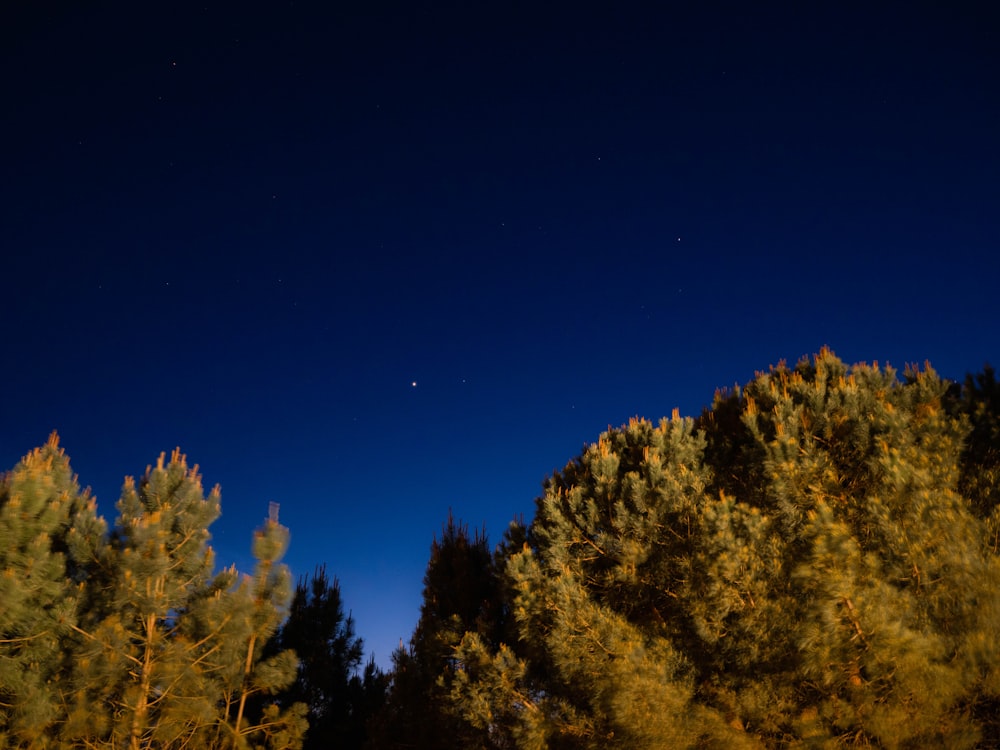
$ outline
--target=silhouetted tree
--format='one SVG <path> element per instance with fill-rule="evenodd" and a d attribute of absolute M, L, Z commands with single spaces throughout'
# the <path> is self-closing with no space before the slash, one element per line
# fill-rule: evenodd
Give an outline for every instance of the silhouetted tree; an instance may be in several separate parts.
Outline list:
<path fill-rule="evenodd" d="M 372 746 L 379 748 L 421 748 L 427 750 L 442 748 L 472 748 L 489 746 L 487 734 L 470 726 L 454 713 L 448 698 L 455 673 L 455 650 L 467 631 L 479 633 L 488 642 L 495 642 L 503 620 L 501 613 L 502 602 L 486 533 L 478 530 L 470 537 L 467 526 L 456 522 L 450 512 L 440 537 L 433 540 L 426 572 L 420 618 L 408 647 L 400 647 L 393 655 L 392 685 L 383 710 L 379 715 L 372 736 Z"/>
<path fill-rule="evenodd" d="M 380 706 L 385 694 L 387 679 L 370 660 L 361 675 L 357 674 L 363 655 L 363 640 L 355 634 L 353 619 L 344 610 L 338 581 L 327 578 L 325 566 L 320 566 L 309 579 L 301 579 L 296 587 L 287 622 L 282 626 L 279 641 L 280 647 L 294 650 L 299 658 L 298 676 L 281 698 L 286 702 L 301 701 L 308 706 L 309 729 L 304 748 L 360 748 L 365 740 L 368 719 Z"/>
<path fill-rule="evenodd" d="M 950 391 L 948 405 L 951 412 L 965 417 L 969 422 L 970 429 L 962 456 L 962 474 L 960 482 L 962 491 L 972 502 L 978 515 L 985 518 L 995 514 L 1000 503 L 1000 386 L 993 368 L 986 364 L 982 372 L 975 375 L 969 374 L 961 386 L 956 384 Z"/>
<path fill-rule="evenodd" d="M 377 731 L 377 719 L 383 709 L 391 683 L 391 675 L 383 671 L 376 663 L 372 654 L 361 674 L 353 675 L 350 686 L 351 694 L 352 720 L 346 743 L 342 743 L 341 747 L 360 748 L 369 747 L 373 737 Z"/>

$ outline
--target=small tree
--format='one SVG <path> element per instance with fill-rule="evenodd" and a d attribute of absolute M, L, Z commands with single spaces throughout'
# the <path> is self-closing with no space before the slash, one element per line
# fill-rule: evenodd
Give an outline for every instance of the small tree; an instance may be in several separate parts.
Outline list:
<path fill-rule="evenodd" d="M 500 592 L 486 533 L 478 530 L 470 536 L 467 526 L 456 522 L 450 513 L 439 538 L 433 540 L 425 576 L 420 618 L 408 648 L 400 647 L 393 656 L 394 667 L 391 688 L 384 707 L 378 718 L 373 744 L 377 748 L 473 748 L 491 745 L 487 733 L 473 728 L 454 713 L 448 697 L 455 677 L 455 650 L 466 632 L 480 633 L 487 643 L 498 643 L 498 630 L 502 625 Z"/>
<path fill-rule="evenodd" d="M 1000 507 L 1000 384 L 997 380 L 995 370 L 988 365 L 977 375 L 967 375 L 963 385 L 955 384 L 950 390 L 946 403 L 951 413 L 968 420 L 970 429 L 962 454 L 960 488 L 963 494 L 970 500 L 977 515 L 984 518 L 993 517 L 994 529 Z M 994 542 L 994 552 L 998 545 Z"/>
<path fill-rule="evenodd" d="M 351 728 L 343 747 L 367 748 L 373 746 L 373 737 L 377 735 L 379 718 L 387 697 L 391 682 L 391 675 L 383 671 L 375 662 L 374 654 L 371 654 L 361 673 L 353 676 L 351 680 L 351 699 L 352 715 Z"/>
<path fill-rule="evenodd" d="M 344 612 L 338 580 L 327 578 L 325 567 L 317 567 L 311 579 L 301 579 L 295 589 L 287 621 L 281 628 L 277 643 L 280 648 L 294 650 L 299 659 L 297 672 L 293 681 L 282 694 L 283 702 L 299 702 L 308 707 L 309 730 L 304 748 L 359 747 L 363 741 L 366 716 L 360 701 L 361 693 L 356 674 L 363 655 L 363 641 L 355 635 L 353 618 Z"/>

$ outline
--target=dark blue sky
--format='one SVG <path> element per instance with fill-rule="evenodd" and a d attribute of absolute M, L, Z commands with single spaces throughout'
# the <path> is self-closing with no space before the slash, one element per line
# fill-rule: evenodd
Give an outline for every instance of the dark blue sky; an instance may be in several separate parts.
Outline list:
<path fill-rule="evenodd" d="M 274 499 L 293 535 L 288 561 L 297 576 L 325 561 L 380 664 L 415 625 L 429 545 L 449 510 L 497 540 L 512 516 L 530 516 L 543 479 L 606 429 L 636 415 L 697 414 L 718 387 L 747 381 L 756 370 L 830 346 L 846 361 L 930 362 L 950 378 L 998 360 L 997 289 L 1000 272 L 1000 26 L 983 4 L 888 3 L 870 7 L 685 3 L 697 10 L 589 3 L 271 3 L 218 5 L 96 3 L 70 10 L 41 2 L 0 9 L 2 330 L 0 466 L 8 468 L 56 428 L 80 476 L 110 519 L 121 481 L 177 445 L 223 490 L 223 517 L 213 528 L 219 562 L 250 566 L 250 536 Z"/>

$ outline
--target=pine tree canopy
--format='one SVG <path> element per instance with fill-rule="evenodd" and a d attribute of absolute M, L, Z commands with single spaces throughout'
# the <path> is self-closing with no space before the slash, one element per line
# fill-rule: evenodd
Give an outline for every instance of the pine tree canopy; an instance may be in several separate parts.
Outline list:
<path fill-rule="evenodd" d="M 285 615 L 291 594 L 290 574 L 279 562 L 288 544 L 288 533 L 273 514 L 255 534 L 253 549 L 257 564 L 254 574 L 240 579 L 234 568 L 215 573 L 208 528 L 219 514 L 219 490 L 204 495 L 197 467 L 190 468 L 180 451 L 161 457 L 139 482 L 127 478 L 117 505 L 118 517 L 109 532 L 88 492 L 81 493 L 55 434 L 45 446 L 30 453 L 0 481 L 0 710 L 0 748 L 269 748 L 300 748 L 306 727 L 304 704 L 280 704 L 272 697 L 295 680 L 297 660 L 293 651 L 264 652 Z"/>
<path fill-rule="evenodd" d="M 696 419 L 674 416 L 655 424 L 641 418 L 607 432 L 547 482 L 521 547 L 507 546 L 500 563 L 511 621 L 503 643 L 492 643 L 478 630 L 468 630 L 455 654 L 457 670 L 449 691 L 453 707 L 491 747 L 545 748 L 782 747 L 994 747 L 1000 745 L 1000 576 L 997 491 L 998 397 L 991 371 L 955 390 L 928 366 L 898 373 L 876 364 L 848 367 L 827 349 L 812 359 L 759 373 L 746 387 L 717 393 L 713 406 Z"/>
<path fill-rule="evenodd" d="M 697 418 L 639 419 L 607 432 L 544 483 L 531 524 L 514 523 L 492 553 L 486 537 L 450 517 L 431 545 L 419 621 L 409 644 L 395 652 L 391 676 L 362 661 L 363 646 L 337 584 L 322 567 L 294 588 L 282 559 L 290 541 L 274 503 L 251 543 L 256 565 L 249 575 L 216 566 L 208 530 L 221 511 L 219 488 L 204 492 L 200 472 L 178 451 L 162 455 L 139 480 L 125 479 L 112 525 L 100 517 L 89 491 L 81 490 L 55 434 L 0 478 L 0 749 L 116 748 L 296 749 L 306 747 L 571 749 L 584 748 L 997 748 L 1000 741 L 1000 388 L 991 367 L 959 384 L 942 380 L 931 368 L 846 365 L 826 348 L 813 358 L 759 372 L 746 386 L 720 392 Z"/>

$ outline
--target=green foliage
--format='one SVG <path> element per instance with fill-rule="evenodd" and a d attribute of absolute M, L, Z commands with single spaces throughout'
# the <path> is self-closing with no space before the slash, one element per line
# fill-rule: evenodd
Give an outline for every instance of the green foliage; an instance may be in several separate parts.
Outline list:
<path fill-rule="evenodd" d="M 0 478 L 0 665 L 0 745 L 46 747 L 55 724 L 60 719 L 60 698 L 71 662 L 62 644 L 73 641 L 80 597 L 77 582 L 83 579 L 95 558 L 94 540 L 104 536 L 103 522 L 97 517 L 95 504 L 87 492 L 81 493 L 64 451 L 59 448 L 58 437 L 53 433 L 46 445 L 29 453 L 13 470 Z"/>
<path fill-rule="evenodd" d="M 743 389 L 721 393 L 700 419 L 639 420 L 607 433 L 548 481 L 522 548 L 507 547 L 504 570 L 511 628 L 502 644 L 492 644 L 471 630 L 460 643 L 450 694 L 455 710 L 499 747 L 756 747 L 868 745 L 884 747 L 972 747 L 995 739 L 1000 675 L 1000 560 L 997 556 L 995 510 L 996 391 L 988 375 L 966 388 L 964 417 L 933 370 L 908 370 L 902 382 L 891 369 L 860 365 L 848 368 L 826 349 L 812 360 L 760 374 Z M 980 435 L 967 443 L 970 421 Z"/>
<path fill-rule="evenodd" d="M 297 660 L 293 651 L 282 651 L 262 658 L 285 613 L 291 590 L 289 572 L 279 562 L 288 544 L 288 532 L 273 515 L 254 536 L 255 575 L 239 580 L 234 568 L 214 574 L 208 527 L 219 514 L 218 488 L 205 497 L 196 467 L 190 470 L 179 451 L 156 462 L 139 483 L 127 478 L 117 507 L 119 515 L 109 534 L 88 493 L 80 493 L 54 434 L 47 445 L 30 453 L 0 483 L 0 598 L 0 746 L 41 748 L 100 747 L 299 748 L 306 728 L 305 705 L 278 706 L 272 696 L 295 680 Z"/>

